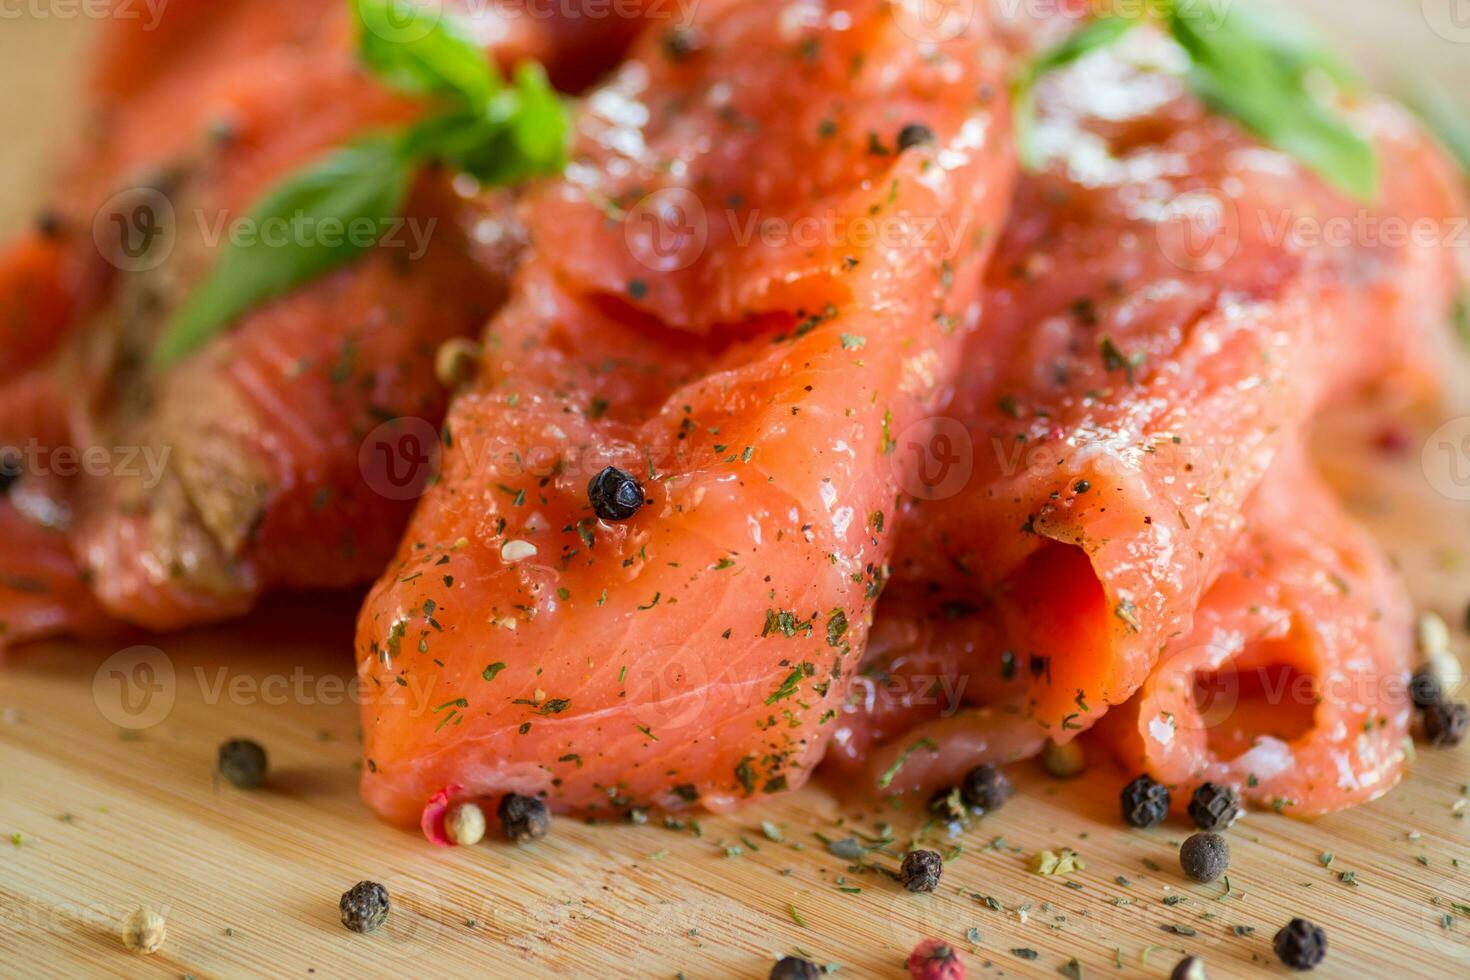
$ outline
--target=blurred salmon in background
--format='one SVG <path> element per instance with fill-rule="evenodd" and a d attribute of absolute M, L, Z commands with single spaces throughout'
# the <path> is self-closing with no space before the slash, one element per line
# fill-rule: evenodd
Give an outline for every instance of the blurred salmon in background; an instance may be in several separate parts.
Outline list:
<path fill-rule="evenodd" d="M 162 631 L 243 614 L 268 589 L 338 587 L 371 579 L 390 556 L 413 500 L 359 465 L 359 449 L 375 430 L 394 451 L 404 431 L 434 433 L 448 397 L 434 373 L 434 355 L 444 340 L 474 334 L 498 306 L 522 243 L 511 212 L 514 191 L 479 193 L 442 172 L 426 171 L 414 186 L 401 226 L 361 260 L 242 315 L 229 331 L 169 371 L 150 366 L 150 354 L 174 310 L 211 268 L 223 230 L 274 182 L 366 132 L 416 119 L 421 103 L 389 92 L 360 65 L 349 3 L 333 0 L 171 0 L 152 19 L 120 6 L 100 25 L 86 100 L 86 132 L 30 229 L 0 253 L 0 436 L 13 470 L 6 507 L 46 529 L 42 576 L 27 576 L 28 554 L 7 555 L 0 584 L 0 621 L 13 620 L 0 645 L 67 629 L 70 611 L 95 626 L 95 611 L 57 596 L 46 616 L 7 614 L 10 601 L 45 607 L 45 592 L 33 588 L 22 597 L 5 582 L 51 579 L 71 561 L 109 617 Z M 506 70 L 528 58 L 542 60 L 556 83 L 577 89 L 612 65 L 638 25 L 638 4 L 584 17 L 565 5 L 547 13 L 510 1 L 450 7 Z M 83 468 L 74 461 L 91 449 L 109 462 Z"/>

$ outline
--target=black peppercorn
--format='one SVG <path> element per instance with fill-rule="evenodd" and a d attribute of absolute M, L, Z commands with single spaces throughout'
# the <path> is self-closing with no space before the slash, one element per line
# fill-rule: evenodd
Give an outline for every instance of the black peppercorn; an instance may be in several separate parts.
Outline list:
<path fill-rule="evenodd" d="M 700 49 L 700 40 L 694 29 L 687 27 L 674 27 L 665 33 L 662 38 L 662 47 L 665 55 L 672 61 L 682 61 L 694 54 Z"/>
<path fill-rule="evenodd" d="M 1327 940 L 1323 930 L 1309 921 L 1301 918 L 1294 918 L 1275 935 L 1273 944 L 1276 954 L 1284 965 L 1293 970 L 1304 971 L 1313 969 L 1324 960 L 1327 949 Z"/>
<path fill-rule="evenodd" d="M 267 769 L 267 754 L 263 747 L 249 739 L 235 739 L 223 743 L 218 749 L 217 768 L 220 775 L 233 785 L 242 788 L 257 788 L 264 782 Z"/>
<path fill-rule="evenodd" d="M 64 225 L 64 221 L 60 213 L 53 209 L 48 208 L 36 214 L 34 226 L 37 235 L 46 239 L 56 239 L 61 235 Z"/>
<path fill-rule="evenodd" d="M 1126 824 L 1139 828 L 1149 828 L 1162 823 L 1166 817 L 1170 806 L 1170 794 L 1167 788 L 1146 775 L 1142 775 L 1127 785 L 1121 793 L 1122 816 Z"/>
<path fill-rule="evenodd" d="M 1464 702 L 1452 702 L 1441 700 L 1428 707 L 1424 712 L 1423 727 L 1425 738 L 1435 747 L 1452 747 L 1461 743 L 1470 727 L 1470 709 Z"/>
<path fill-rule="evenodd" d="M 1207 980 L 1203 960 L 1198 957 L 1190 956 L 1180 961 L 1170 974 L 1170 980 Z"/>
<path fill-rule="evenodd" d="M 1423 668 L 1412 676 L 1409 687 L 1410 696 L 1416 708 L 1423 710 L 1428 709 L 1443 699 L 1443 691 L 1441 683 L 1437 676 L 1431 671 Z"/>
<path fill-rule="evenodd" d="M 1198 882 L 1207 883 L 1217 881 L 1229 868 L 1229 848 L 1224 838 L 1217 833 L 1203 832 L 1190 836 L 1181 846 L 1179 854 L 1182 869 L 1187 876 Z"/>
<path fill-rule="evenodd" d="M 624 521 L 632 517 L 645 502 L 643 487 L 633 475 L 615 467 L 607 467 L 596 475 L 590 482 L 588 488 L 589 501 L 596 515 L 605 521 L 616 522 Z"/>
<path fill-rule="evenodd" d="M 910 892 L 931 892 L 937 889 L 942 876 L 943 866 L 942 858 L 937 852 L 925 850 L 916 850 L 906 854 L 901 865 L 900 875 L 903 886 Z"/>
<path fill-rule="evenodd" d="M 510 794 L 501 799 L 497 812 L 505 837 L 516 843 L 524 843 L 547 836 L 550 826 L 550 815 L 545 803 L 538 798 Z"/>
<path fill-rule="evenodd" d="M 0 496 L 7 494 L 20 478 L 22 471 L 22 463 L 20 457 L 16 454 L 7 450 L 0 450 Z"/>
<path fill-rule="evenodd" d="M 898 136 L 897 146 L 900 152 L 916 146 L 935 143 L 936 139 L 934 132 L 927 126 L 919 123 L 910 123 L 902 128 Z"/>
<path fill-rule="evenodd" d="M 983 765 L 970 771 L 965 777 L 960 788 L 964 802 L 985 812 L 997 810 L 1013 795 L 1013 786 L 1002 770 L 992 765 Z"/>
<path fill-rule="evenodd" d="M 772 968 L 769 975 L 770 980 L 817 980 L 822 974 L 821 970 L 815 963 L 793 956 L 787 956 L 778 961 Z"/>
<path fill-rule="evenodd" d="M 362 880 L 342 895 L 339 903 L 342 924 L 350 930 L 359 933 L 368 933 L 383 925 L 391 909 L 387 889 L 379 883 Z"/>
<path fill-rule="evenodd" d="M 1195 825 L 1201 830 L 1216 831 L 1228 828 L 1238 819 L 1241 813 L 1240 797 L 1234 788 L 1206 782 L 1195 790 L 1188 805 L 1188 812 Z"/>

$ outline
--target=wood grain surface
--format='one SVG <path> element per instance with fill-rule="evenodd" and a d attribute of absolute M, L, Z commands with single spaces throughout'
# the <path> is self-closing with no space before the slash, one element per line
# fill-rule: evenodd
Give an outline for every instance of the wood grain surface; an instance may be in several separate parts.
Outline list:
<path fill-rule="evenodd" d="M 1271 953 L 1270 936 L 1295 914 L 1325 926 L 1331 950 L 1317 977 L 1454 977 L 1470 975 L 1470 748 L 1422 751 L 1409 779 L 1383 801 L 1311 823 L 1254 812 L 1233 829 L 1230 886 L 1190 884 L 1177 869 L 1183 824 L 1132 832 L 1119 825 L 1116 794 L 1126 777 L 1096 750 L 1086 777 L 1059 784 L 1030 763 L 1014 767 L 1018 798 L 940 849 L 958 848 L 936 895 L 910 896 L 879 870 L 852 870 L 817 838 L 882 837 L 891 824 L 892 843 L 874 854 L 875 865 L 891 869 L 920 822 L 913 812 L 851 809 L 819 787 L 731 818 L 704 817 L 694 830 L 559 822 L 548 840 L 521 849 L 498 843 L 445 851 L 374 821 L 356 797 L 359 728 L 349 686 L 352 597 L 276 601 L 247 623 L 208 632 L 103 645 L 53 644 L 21 651 L 0 666 L 0 976 L 42 976 L 410 976 L 765 977 L 774 956 L 801 951 L 846 977 L 902 977 L 905 955 L 925 935 L 954 942 L 974 976 L 1056 976 L 1075 957 L 1084 977 L 1165 977 L 1185 952 L 1204 957 L 1210 977 L 1286 975 Z M 1371 431 L 1347 419 L 1321 437 L 1322 464 L 1356 512 L 1375 527 L 1408 577 L 1422 606 L 1450 617 L 1461 657 L 1470 647 L 1463 628 L 1470 591 L 1470 511 L 1448 466 L 1470 467 L 1443 433 L 1395 459 L 1371 449 Z M 82 22 L 32 16 L 0 21 L 0 118 L 12 138 L 0 140 L 0 228 L 12 228 L 33 209 L 45 157 L 66 127 Z M 1419 3 L 1330 5 L 1337 29 L 1384 17 L 1384 37 L 1420 37 L 1423 66 L 1441 59 L 1463 71 L 1468 46 L 1447 52 L 1422 21 L 1388 18 L 1386 11 Z M 211 774 L 217 744 L 241 735 L 267 746 L 273 769 L 267 786 L 253 793 L 218 784 Z M 395 902 L 389 926 L 367 937 L 348 933 L 337 921 L 337 896 L 361 878 L 385 882 Z M 152 958 L 127 953 L 118 937 L 121 922 L 141 902 L 168 917 L 168 941 Z M 1030 873 L 1034 854 L 1063 846 L 1079 851 L 1088 866 L 1067 880 Z M 1424 435 L 1465 409 L 1445 409 L 1421 427 Z M 152 644 L 155 652 L 118 654 L 133 643 Z"/>

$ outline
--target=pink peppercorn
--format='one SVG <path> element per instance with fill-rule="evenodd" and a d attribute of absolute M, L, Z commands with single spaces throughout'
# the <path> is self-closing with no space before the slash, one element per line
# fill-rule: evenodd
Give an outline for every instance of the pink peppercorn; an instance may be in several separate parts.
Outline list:
<path fill-rule="evenodd" d="M 965 973 L 964 966 L 956 950 L 948 944 L 934 939 L 924 939 L 914 949 L 907 962 L 910 977 L 914 980 L 963 980 Z"/>

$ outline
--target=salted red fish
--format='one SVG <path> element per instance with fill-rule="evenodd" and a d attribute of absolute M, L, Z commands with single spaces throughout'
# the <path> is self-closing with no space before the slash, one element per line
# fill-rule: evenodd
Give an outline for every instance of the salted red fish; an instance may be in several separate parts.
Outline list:
<path fill-rule="evenodd" d="M 9 646 L 59 635 L 82 636 L 99 635 L 108 629 L 108 621 L 91 594 L 61 534 L 38 526 L 19 515 L 6 499 L 0 498 L 0 538 L 5 544 L 0 550 L 0 653 Z"/>
<path fill-rule="evenodd" d="M 479 380 L 456 400 L 445 426 L 443 476 L 422 501 L 397 557 L 360 614 L 357 657 L 365 697 L 363 797 L 385 819 L 409 825 L 441 790 L 463 799 L 542 793 L 555 809 L 607 815 L 639 806 L 722 808 L 801 785 L 822 753 L 829 722 L 847 692 L 892 549 L 895 441 L 953 376 L 957 342 L 973 321 L 980 268 L 1010 190 L 1006 105 L 986 21 L 942 44 L 916 40 L 879 0 L 798 4 L 703 3 L 695 15 L 692 50 L 646 34 L 616 77 L 587 98 L 569 178 L 538 191 L 522 207 L 533 245 L 504 311 L 490 324 Z M 650 502 L 624 523 L 598 520 L 588 502 L 588 480 L 610 464 L 637 476 Z M 830 229 L 803 245 L 786 233 L 815 224 Z"/>
<path fill-rule="evenodd" d="M 1246 529 L 1233 548 L 1225 570 L 1208 591 L 1188 635 L 1175 641 L 1135 697 L 1109 714 L 1100 730 L 1128 769 L 1147 772 L 1173 789 L 1181 807 L 1195 787 L 1206 781 L 1235 788 L 1244 800 L 1294 816 L 1314 816 L 1370 801 L 1391 789 L 1403 773 L 1412 707 L 1408 689 L 1412 642 L 1412 607 L 1404 585 L 1369 534 L 1348 517 L 1301 451 L 1283 455 L 1253 496 L 1246 512 Z"/>
<path fill-rule="evenodd" d="M 1036 138 L 1051 162 L 1024 181 L 986 284 L 983 326 L 968 343 L 965 373 L 928 443 L 918 443 L 930 480 L 904 507 L 895 574 L 879 615 L 913 623 L 889 632 L 900 638 L 955 630 L 991 636 L 991 641 L 924 640 L 954 655 L 945 676 L 967 676 L 986 704 L 1003 670 L 1026 686 L 1019 707 L 1042 735 L 1066 742 L 1137 691 L 1165 646 L 1183 634 L 1239 532 L 1242 506 L 1273 463 L 1327 399 L 1391 381 L 1409 392 L 1426 392 L 1460 276 L 1450 238 L 1360 233 L 1339 244 L 1331 227 L 1408 228 L 1418 221 L 1448 231 L 1464 208 L 1457 172 L 1403 110 L 1375 99 L 1344 108 L 1378 150 L 1383 187 L 1371 206 L 1345 198 L 1285 154 L 1265 148 L 1189 95 L 1177 77 L 1134 67 L 1133 56 L 1162 40 L 1140 31 L 1129 49 L 1101 53 L 1043 84 Z M 864 740 L 865 711 L 855 705 L 843 725 L 850 740 Z M 871 650 L 869 668 L 916 652 L 903 645 Z"/>
<path fill-rule="evenodd" d="M 417 457 L 377 462 L 377 447 L 396 454 L 404 438 L 431 445 L 448 399 L 433 370 L 435 351 L 443 341 L 472 334 L 500 304 L 520 242 L 504 196 L 464 194 L 444 172 L 423 176 L 397 232 L 361 261 L 244 315 L 229 333 L 162 377 L 140 370 L 169 315 L 213 261 L 207 235 L 244 210 L 270 183 L 364 132 L 412 119 L 421 108 L 381 87 L 359 66 L 348 4 L 335 0 L 170 4 L 157 25 L 111 20 L 98 57 L 90 144 L 63 182 L 52 234 L 19 242 L 0 262 L 0 312 L 19 311 L 0 342 L 32 368 L 0 389 L 0 442 L 38 450 L 140 448 L 164 460 L 160 471 L 118 467 L 72 480 L 30 473 L 31 491 L 52 493 L 73 553 L 111 616 L 155 629 L 171 629 L 238 616 L 271 588 L 334 587 L 371 580 L 391 556 L 412 505 L 412 494 L 386 476 L 385 466 L 417 467 Z M 638 18 L 538 17 L 503 5 L 454 7 L 503 65 L 544 56 L 554 76 L 572 84 L 613 61 Z M 159 259 L 127 251 L 138 221 L 165 222 Z"/>

